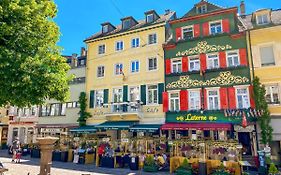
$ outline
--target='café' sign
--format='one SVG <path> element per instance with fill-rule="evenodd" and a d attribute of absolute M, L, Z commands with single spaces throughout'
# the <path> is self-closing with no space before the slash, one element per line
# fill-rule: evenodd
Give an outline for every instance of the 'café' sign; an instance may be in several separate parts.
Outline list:
<path fill-rule="evenodd" d="M 197 115 L 187 114 L 188 115 L 184 115 L 176 117 L 176 120 L 179 121 L 216 121 L 217 119 L 217 117 L 215 116 L 210 115 L 210 116 L 201 115 Z"/>

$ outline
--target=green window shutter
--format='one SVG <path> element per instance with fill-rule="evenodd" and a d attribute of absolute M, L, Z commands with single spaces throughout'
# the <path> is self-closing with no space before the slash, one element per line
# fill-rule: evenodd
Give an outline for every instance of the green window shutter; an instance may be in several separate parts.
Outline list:
<path fill-rule="evenodd" d="M 146 106 L 146 85 L 141 85 L 141 100 L 144 106 L 145 104 Z"/>
<path fill-rule="evenodd" d="M 129 101 L 128 100 L 128 85 L 124 85 L 123 88 L 123 102 Z"/>
<path fill-rule="evenodd" d="M 90 102 L 89 107 L 92 108 L 94 107 L 94 98 L 95 94 L 94 90 L 91 90 L 90 93 Z"/>
<path fill-rule="evenodd" d="M 108 104 L 108 97 L 109 93 L 108 95 L 109 91 L 108 89 L 104 89 L 104 104 Z"/>
<path fill-rule="evenodd" d="M 158 83 L 158 104 L 162 104 L 163 102 L 162 94 L 164 91 L 164 83 Z"/>

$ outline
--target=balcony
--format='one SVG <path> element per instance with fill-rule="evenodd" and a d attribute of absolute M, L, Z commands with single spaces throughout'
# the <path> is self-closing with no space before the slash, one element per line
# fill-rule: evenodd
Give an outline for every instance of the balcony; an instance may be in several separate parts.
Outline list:
<path fill-rule="evenodd" d="M 106 117 L 107 116 L 115 116 L 113 115 L 122 116 L 131 115 L 135 115 L 139 117 L 141 117 L 143 111 L 142 106 L 142 102 L 118 102 L 120 103 L 115 103 L 103 104 L 103 107 L 109 109 L 104 113 Z"/>

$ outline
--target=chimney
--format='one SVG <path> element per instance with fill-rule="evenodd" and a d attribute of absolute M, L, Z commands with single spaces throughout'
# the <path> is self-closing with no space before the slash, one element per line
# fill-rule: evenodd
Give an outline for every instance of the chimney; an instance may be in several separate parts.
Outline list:
<path fill-rule="evenodd" d="M 86 56 L 86 49 L 83 47 L 81 47 L 81 56 Z"/>
<path fill-rule="evenodd" d="M 166 9 L 165 11 L 165 15 L 168 15 L 170 13 L 170 9 Z"/>
<path fill-rule="evenodd" d="M 74 54 L 73 52 L 72 56 L 71 60 L 72 58 L 71 63 L 71 67 L 77 67 L 77 56 L 78 56 L 75 52 Z"/>
<path fill-rule="evenodd" d="M 245 5 L 244 0 L 242 0 L 240 4 L 240 14 L 241 16 L 245 15 Z"/>

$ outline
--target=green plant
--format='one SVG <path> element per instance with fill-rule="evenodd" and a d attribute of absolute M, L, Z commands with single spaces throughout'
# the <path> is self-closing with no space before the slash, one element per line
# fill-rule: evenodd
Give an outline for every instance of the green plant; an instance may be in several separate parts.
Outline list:
<path fill-rule="evenodd" d="M 88 112 L 86 112 L 87 105 L 87 101 L 86 94 L 85 92 L 81 92 L 79 98 L 80 109 L 79 113 L 80 115 L 77 121 L 79 122 L 79 126 L 86 126 L 86 122 L 89 117 L 91 117 L 91 114 Z"/>
<path fill-rule="evenodd" d="M 158 171 L 158 168 L 156 164 L 155 165 L 155 161 L 153 157 L 154 156 L 149 155 L 151 156 L 147 156 L 145 159 L 143 170 L 147 172 L 154 172 Z"/>
<path fill-rule="evenodd" d="M 192 169 L 190 163 L 189 165 L 188 159 L 185 158 L 183 162 L 180 166 L 175 172 L 175 175 L 192 175 Z"/>
<path fill-rule="evenodd" d="M 188 159 L 185 158 L 183 162 L 180 166 L 179 168 L 187 170 L 191 170 L 192 169 L 190 163 L 189 165 Z"/>
<path fill-rule="evenodd" d="M 274 163 L 271 163 L 269 169 L 269 174 L 274 175 L 280 174 L 279 173 L 279 172 L 277 168 Z"/>

